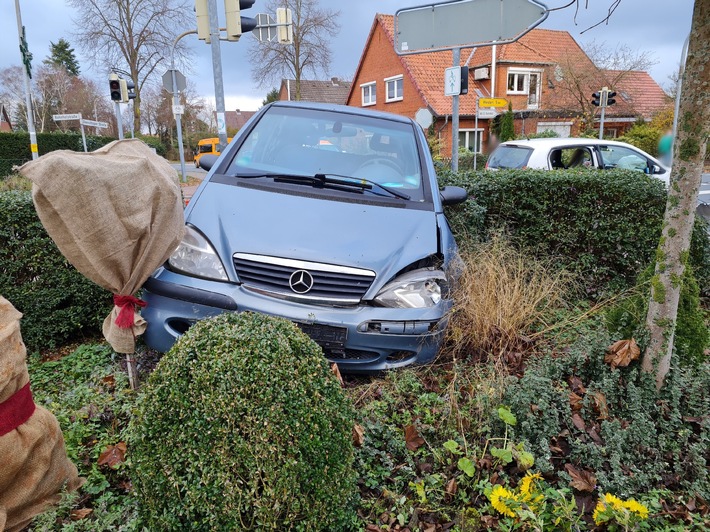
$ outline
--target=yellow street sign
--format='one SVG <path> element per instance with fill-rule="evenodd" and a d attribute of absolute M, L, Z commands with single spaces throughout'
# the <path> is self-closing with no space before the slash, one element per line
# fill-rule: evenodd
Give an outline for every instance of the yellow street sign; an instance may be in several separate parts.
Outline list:
<path fill-rule="evenodd" d="M 480 98 L 478 101 L 480 107 L 503 107 L 507 106 L 508 102 L 506 99 L 500 98 Z"/>

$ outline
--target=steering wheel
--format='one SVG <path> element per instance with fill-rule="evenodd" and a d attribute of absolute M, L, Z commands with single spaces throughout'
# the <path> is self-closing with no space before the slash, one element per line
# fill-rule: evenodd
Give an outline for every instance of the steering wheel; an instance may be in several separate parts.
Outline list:
<path fill-rule="evenodd" d="M 380 165 L 389 167 L 395 170 L 401 174 L 403 170 L 398 163 L 391 159 L 383 157 L 376 157 L 366 161 L 360 165 L 359 170 L 370 166 Z"/>

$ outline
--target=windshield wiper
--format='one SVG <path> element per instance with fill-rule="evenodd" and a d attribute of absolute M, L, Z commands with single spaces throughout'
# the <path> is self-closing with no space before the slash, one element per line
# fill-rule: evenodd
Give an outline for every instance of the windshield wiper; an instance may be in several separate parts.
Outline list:
<path fill-rule="evenodd" d="M 271 178 L 276 182 L 283 183 L 304 184 L 308 184 L 316 188 L 327 188 L 346 191 L 352 191 L 352 189 L 357 189 L 361 191 L 367 190 L 378 195 L 383 195 L 374 191 L 373 188 L 384 191 L 391 196 L 406 200 L 412 199 L 407 194 L 400 192 L 366 179 L 336 174 L 326 174 L 320 173 L 313 175 L 285 174 L 274 173 L 242 173 L 235 176 L 241 178 Z"/>

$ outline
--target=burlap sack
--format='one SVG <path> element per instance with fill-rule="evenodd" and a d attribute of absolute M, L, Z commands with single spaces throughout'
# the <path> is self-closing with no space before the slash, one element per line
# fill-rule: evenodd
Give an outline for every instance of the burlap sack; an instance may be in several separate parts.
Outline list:
<path fill-rule="evenodd" d="M 78 477 L 77 469 L 69 460 L 66 454 L 63 437 L 58 422 L 54 416 L 43 407 L 34 405 L 28 385 L 29 377 L 25 360 L 26 352 L 21 336 L 19 320 L 22 315 L 6 299 L 0 296 L 0 530 L 14 531 L 22 529 L 32 518 L 60 500 L 60 492 L 64 488 L 70 491 L 77 489 L 83 480 Z"/>
<path fill-rule="evenodd" d="M 89 154 L 64 150 L 51 152 L 20 167 L 19 172 L 33 182 L 33 200 L 41 222 L 62 253 L 77 270 L 94 282 L 115 294 L 113 312 L 104 320 L 103 335 L 118 353 L 132 353 L 135 349 L 135 336 L 143 333 L 147 325 L 134 308 L 144 303 L 132 297 L 153 271 L 167 259 L 180 242 L 184 229 L 183 206 L 177 173 L 166 160 L 156 155 L 143 141 L 130 139 L 113 142 Z"/>

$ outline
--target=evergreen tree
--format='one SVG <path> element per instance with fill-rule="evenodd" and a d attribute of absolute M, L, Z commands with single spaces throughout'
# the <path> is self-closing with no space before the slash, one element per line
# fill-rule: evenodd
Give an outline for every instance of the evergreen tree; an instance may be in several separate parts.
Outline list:
<path fill-rule="evenodd" d="M 61 37 L 57 43 L 50 42 L 50 54 L 44 62 L 46 65 L 63 66 L 71 76 L 78 76 L 80 72 L 80 68 L 73 49 L 67 40 Z"/>
<path fill-rule="evenodd" d="M 273 88 L 272 90 L 267 93 L 266 97 L 262 102 L 262 106 L 272 102 L 280 100 L 279 99 L 279 92 L 278 88 Z"/>
<path fill-rule="evenodd" d="M 501 123 L 500 140 L 502 142 L 515 138 L 514 125 L 514 116 L 512 110 L 512 106 L 509 102 L 508 111 L 502 115 L 501 119 Z"/>

